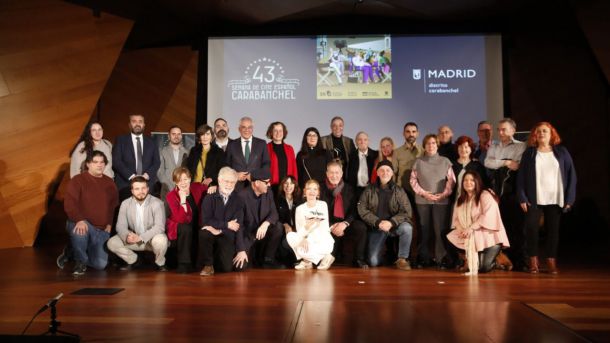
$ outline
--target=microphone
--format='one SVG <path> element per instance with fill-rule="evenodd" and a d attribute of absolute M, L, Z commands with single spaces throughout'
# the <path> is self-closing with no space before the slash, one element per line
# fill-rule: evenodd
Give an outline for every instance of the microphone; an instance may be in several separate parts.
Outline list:
<path fill-rule="evenodd" d="M 58 295 L 48 301 L 47 304 L 44 305 L 38 310 L 37 315 L 43 312 L 47 309 L 55 306 L 58 301 L 63 297 L 63 293 L 59 293 Z"/>

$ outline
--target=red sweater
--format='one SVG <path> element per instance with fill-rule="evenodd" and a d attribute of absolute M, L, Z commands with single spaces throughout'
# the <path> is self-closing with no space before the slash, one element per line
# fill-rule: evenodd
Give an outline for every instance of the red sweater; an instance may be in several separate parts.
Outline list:
<path fill-rule="evenodd" d="M 169 240 L 177 240 L 177 232 L 178 224 L 187 224 L 192 222 L 193 214 L 191 207 L 188 200 L 186 204 L 187 209 L 186 212 L 180 204 L 180 199 L 177 188 L 176 188 L 167 194 L 166 199 L 168 205 L 170 209 L 169 215 L 166 222 L 167 231 L 166 232 Z M 196 204 L 200 211 L 202 197 L 207 190 L 207 186 L 197 182 L 193 182 L 190 186 L 190 191 Z M 199 225 L 199 223 L 194 223 L 195 225 Z"/>
<path fill-rule="evenodd" d="M 77 175 L 69 181 L 64 201 L 64 209 L 69 219 L 75 223 L 82 220 L 86 220 L 96 227 L 104 229 L 106 225 L 112 225 L 114 212 L 118 204 L 118 193 L 117 188 L 113 180 L 109 177 L 105 175 L 101 177 L 96 177 L 87 172 L 85 172 Z"/>

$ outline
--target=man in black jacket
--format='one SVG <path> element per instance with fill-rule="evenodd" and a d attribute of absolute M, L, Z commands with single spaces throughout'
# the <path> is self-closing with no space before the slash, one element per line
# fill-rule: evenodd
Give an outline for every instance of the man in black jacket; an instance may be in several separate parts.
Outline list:
<path fill-rule="evenodd" d="M 357 148 L 351 152 L 348 176 L 348 182 L 356 191 L 356 198 L 357 200 L 365 187 L 370 183 L 374 166 L 379 154 L 377 150 L 369 148 L 369 138 L 366 132 L 361 131 L 356 136 L 356 144 Z"/>
<path fill-rule="evenodd" d="M 333 255 L 337 256 L 338 253 L 342 253 L 345 260 L 346 250 L 343 241 L 347 240 L 351 242 L 353 247 L 353 262 L 356 267 L 369 268 L 365 261 L 366 233 L 366 227 L 362 226 L 351 226 L 352 222 L 356 219 L 356 200 L 353 187 L 343 181 L 343 172 L 340 162 L 334 161 L 327 164 L 326 178 L 325 183 L 321 185 L 320 198 L 327 203 L 331 233 L 335 241 Z"/>
<path fill-rule="evenodd" d="M 238 252 L 245 251 L 250 261 L 255 265 L 262 265 L 263 268 L 276 269 L 283 267 L 275 262 L 275 256 L 282 237 L 283 225 L 280 223 L 273 196 L 270 187 L 270 173 L 268 169 L 252 171 L 251 176 L 251 181 L 250 186 L 240 191 L 239 195 L 244 205 L 244 224 L 241 230 L 242 234 L 238 236 L 236 247 Z M 262 254 L 262 258 L 257 257 Z"/>

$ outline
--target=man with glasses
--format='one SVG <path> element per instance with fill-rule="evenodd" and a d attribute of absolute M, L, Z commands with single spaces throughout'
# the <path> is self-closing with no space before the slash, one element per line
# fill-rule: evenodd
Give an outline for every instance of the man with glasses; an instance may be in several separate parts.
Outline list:
<path fill-rule="evenodd" d="M 271 163 L 265 140 L 259 138 L 253 137 L 253 128 L 254 130 L 253 120 L 249 117 L 242 117 L 239 122 L 239 126 L 240 138 L 234 140 L 229 142 L 226 149 L 226 159 L 227 165 L 234 169 L 237 173 L 238 177 L 238 183 L 235 189 L 240 190 L 247 186 L 251 181 L 251 172 L 262 172 L 265 170 L 269 172 Z"/>
<path fill-rule="evenodd" d="M 243 224 L 244 205 L 241 199 L 234 190 L 237 182 L 237 172 L 229 167 L 222 167 L 219 172 L 218 178 L 219 182 L 218 192 L 205 196 L 201 206 L 201 220 L 202 226 L 199 233 L 198 267 L 202 268 L 200 276 L 212 276 L 216 270 L 223 272 L 233 271 L 233 263 L 236 269 L 242 269 L 247 259 L 245 252 L 241 251 L 236 254 L 236 241 L 241 232 L 240 228 Z"/>

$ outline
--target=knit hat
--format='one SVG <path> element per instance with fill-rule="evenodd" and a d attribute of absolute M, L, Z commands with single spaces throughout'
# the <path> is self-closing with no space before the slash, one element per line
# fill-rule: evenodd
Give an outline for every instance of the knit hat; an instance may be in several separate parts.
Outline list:
<path fill-rule="evenodd" d="M 382 160 L 382 161 L 378 163 L 377 167 L 378 171 L 381 167 L 385 166 L 387 166 L 392 170 L 393 170 L 393 166 L 392 163 L 388 160 Z"/>

